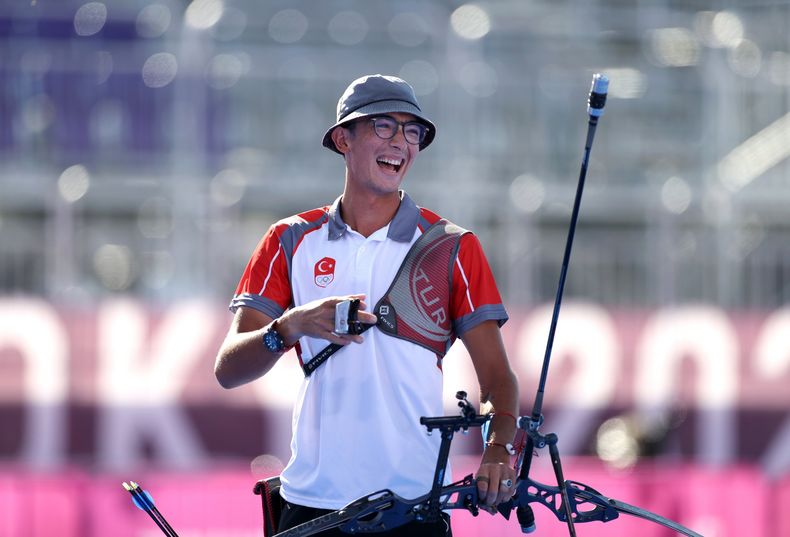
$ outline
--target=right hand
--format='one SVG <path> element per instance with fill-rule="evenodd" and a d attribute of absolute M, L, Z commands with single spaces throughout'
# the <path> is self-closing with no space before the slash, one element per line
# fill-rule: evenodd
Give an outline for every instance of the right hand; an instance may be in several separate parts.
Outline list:
<path fill-rule="evenodd" d="M 350 334 L 342 335 L 334 333 L 335 321 L 335 305 L 342 301 L 352 299 L 360 299 L 358 315 L 358 320 L 367 324 L 375 324 L 378 320 L 374 314 L 364 311 L 367 306 L 364 300 L 366 295 L 362 294 L 352 295 L 328 297 L 293 308 L 284 314 L 278 321 L 278 326 L 282 332 L 287 345 L 293 345 L 301 336 L 306 336 L 324 340 L 341 345 L 347 345 L 352 342 L 362 343 L 364 339 L 361 334 L 354 335 Z"/>

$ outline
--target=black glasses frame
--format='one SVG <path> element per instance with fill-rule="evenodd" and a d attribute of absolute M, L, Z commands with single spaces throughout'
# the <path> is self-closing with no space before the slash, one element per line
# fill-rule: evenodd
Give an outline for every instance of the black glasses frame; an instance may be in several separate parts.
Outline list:
<path fill-rule="evenodd" d="M 368 118 L 368 121 L 372 122 L 374 133 L 380 138 L 386 140 L 394 138 L 398 131 L 398 126 L 402 127 L 404 138 L 408 144 L 415 145 L 423 144 L 429 130 L 428 126 L 418 121 L 411 121 L 401 122 L 389 115 L 380 115 Z M 377 127 L 377 122 L 381 120 L 385 120 L 393 122 L 395 126 L 390 136 L 383 136 L 379 131 Z M 420 129 L 417 140 L 415 141 L 410 140 L 406 128 L 413 125 L 416 126 Z"/>

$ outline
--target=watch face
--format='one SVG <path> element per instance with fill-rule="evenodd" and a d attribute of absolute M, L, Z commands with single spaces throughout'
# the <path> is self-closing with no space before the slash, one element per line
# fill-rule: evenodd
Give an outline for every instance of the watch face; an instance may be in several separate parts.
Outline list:
<path fill-rule="evenodd" d="M 281 337 L 277 332 L 270 328 L 264 335 L 264 343 L 268 350 L 272 352 L 281 352 L 284 348 L 284 342 Z"/>

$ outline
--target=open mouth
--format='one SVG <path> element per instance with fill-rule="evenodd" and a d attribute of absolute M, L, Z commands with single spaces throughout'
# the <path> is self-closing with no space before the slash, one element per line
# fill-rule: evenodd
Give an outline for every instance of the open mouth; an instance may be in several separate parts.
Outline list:
<path fill-rule="evenodd" d="M 382 168 L 388 171 L 397 172 L 401 169 L 405 161 L 402 159 L 394 159 L 381 157 L 377 159 L 378 165 Z"/>

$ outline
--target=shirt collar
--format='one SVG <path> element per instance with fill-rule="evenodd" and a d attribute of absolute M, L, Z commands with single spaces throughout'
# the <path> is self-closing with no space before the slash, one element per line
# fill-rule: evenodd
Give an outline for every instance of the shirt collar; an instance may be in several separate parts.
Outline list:
<path fill-rule="evenodd" d="M 419 208 L 405 192 L 400 190 L 401 201 L 394 217 L 390 222 L 387 233 L 387 237 L 398 242 L 410 242 L 414 235 L 419 220 L 420 214 Z M 347 230 L 347 226 L 342 219 L 340 209 L 342 196 L 339 196 L 329 208 L 329 223 L 328 232 L 330 240 L 336 240 L 343 236 Z"/>

